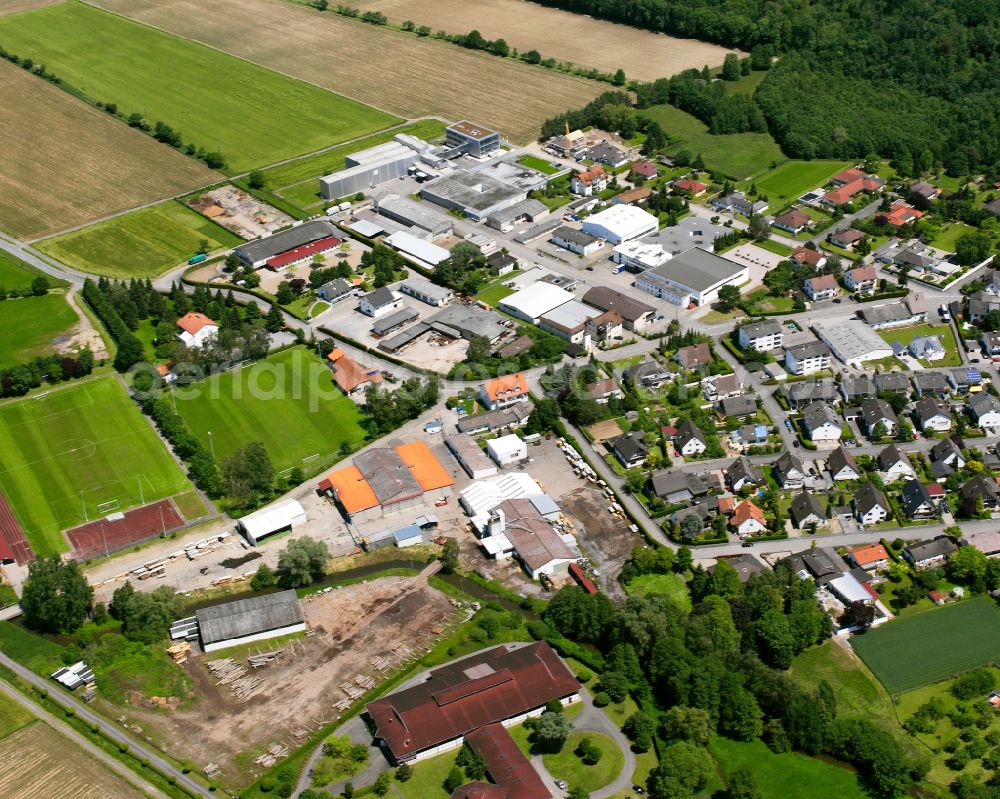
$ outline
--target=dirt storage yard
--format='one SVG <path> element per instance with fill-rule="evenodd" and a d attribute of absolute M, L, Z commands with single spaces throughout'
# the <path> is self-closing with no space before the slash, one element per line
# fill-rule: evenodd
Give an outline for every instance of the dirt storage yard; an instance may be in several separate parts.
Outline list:
<path fill-rule="evenodd" d="M 719 46 L 694 40 L 676 38 L 531 3 L 526 0 L 492 0 L 488 3 L 469 3 L 462 0 L 362 0 L 357 5 L 363 10 L 377 10 L 387 15 L 392 23 L 399 24 L 408 20 L 453 34 L 464 34 L 476 28 L 487 39 L 504 38 L 511 47 L 523 52 L 534 49 L 545 58 L 553 58 L 610 73 L 622 67 L 629 78 L 647 81 L 670 76 L 685 69 L 721 65 L 727 50 Z"/>
<path fill-rule="evenodd" d="M 318 594 L 302 601 L 308 625 L 317 634 L 275 644 L 267 641 L 190 657 L 183 667 L 195 682 L 198 699 L 175 710 L 154 711 L 139 707 L 126 708 L 127 724 L 138 726 L 173 757 L 194 762 L 199 770 L 211 761 L 222 768 L 221 782 L 231 787 L 243 786 L 263 770 L 253 761 L 276 743 L 294 751 L 303 741 L 302 734 L 338 717 L 337 703 L 350 698 L 341 686 L 348 682 L 353 693 L 366 691 L 355 680 L 359 675 L 379 683 L 384 677 L 371 661 L 379 656 L 394 666 L 420 655 L 460 616 L 450 597 L 428 586 L 422 577 L 384 577 Z M 243 702 L 237 701 L 230 690 L 211 676 L 206 663 L 228 657 L 237 658 L 252 676 L 265 678 L 262 688 Z M 279 660 L 253 671 L 247 664 L 248 654 L 284 648 Z"/>
<path fill-rule="evenodd" d="M 0 740 L 0 796 L 21 799 L 131 799 L 143 796 L 136 788 L 98 762 L 87 752 L 72 744 L 46 724 L 36 722 Z"/>
<path fill-rule="evenodd" d="M 406 118 L 438 117 L 456 121 L 467 118 L 496 129 L 517 144 L 537 138 L 542 121 L 569 108 L 580 108 L 609 87 L 605 84 L 577 78 L 445 43 L 425 39 L 275 0 L 219 0 L 208 5 L 200 0 L 96 0 L 95 5 L 199 42 Z M 260 36 L 261 31 L 280 31 L 280 35 Z M 475 80 L 463 80 L 458 76 L 475 76 Z"/>
<path fill-rule="evenodd" d="M 218 173 L 114 119 L 5 60 L 0 60 L 0 159 L 0 228 L 21 239 L 34 239 L 86 223 L 94 219 L 216 181 Z"/>
<path fill-rule="evenodd" d="M 608 511 L 609 502 L 596 487 L 582 486 L 559 500 L 563 511 L 572 521 L 580 547 L 600 574 L 600 587 L 614 601 L 624 601 L 625 594 L 617 578 L 625 561 L 634 548 L 643 544 L 641 536 L 630 531 L 628 523 Z"/>
<path fill-rule="evenodd" d="M 231 185 L 225 185 L 186 202 L 190 207 L 226 229 L 247 240 L 253 239 L 273 232 L 292 223 L 293 218 L 275 208 L 262 202 L 246 192 Z"/>

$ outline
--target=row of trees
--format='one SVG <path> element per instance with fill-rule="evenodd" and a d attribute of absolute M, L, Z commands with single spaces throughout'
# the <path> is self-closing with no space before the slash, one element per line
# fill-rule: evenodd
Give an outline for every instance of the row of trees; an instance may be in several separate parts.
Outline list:
<path fill-rule="evenodd" d="M 42 275 L 38 275 L 32 281 L 29 287 L 21 288 L 6 288 L 0 284 L 0 301 L 17 298 L 45 296 L 49 290 L 49 282 L 46 276 Z"/>
<path fill-rule="evenodd" d="M 364 404 L 360 407 L 364 416 L 362 423 L 370 439 L 376 439 L 401 427 L 405 422 L 416 418 L 425 410 L 434 406 L 438 401 L 440 390 L 439 382 L 435 376 L 431 375 L 424 381 L 418 378 L 411 378 L 403 382 L 400 387 L 392 391 L 385 390 L 374 384 L 367 389 Z"/>
<path fill-rule="evenodd" d="M 84 348 L 71 355 L 61 355 L 39 356 L 24 364 L 0 370 L 0 397 L 22 396 L 29 391 L 46 383 L 52 384 L 67 380 L 85 376 L 91 373 L 94 363 L 93 352 L 88 348 Z"/>

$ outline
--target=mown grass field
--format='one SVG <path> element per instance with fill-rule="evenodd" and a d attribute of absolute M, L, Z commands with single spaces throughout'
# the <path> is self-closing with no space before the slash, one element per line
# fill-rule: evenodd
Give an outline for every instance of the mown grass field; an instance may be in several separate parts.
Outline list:
<path fill-rule="evenodd" d="M 112 277 L 152 277 L 182 263 L 196 253 L 202 239 L 207 240 L 211 250 L 231 247 L 242 243 L 242 239 L 176 201 L 167 202 L 144 208 L 59 236 L 39 242 L 38 249 L 70 266 L 85 272 Z"/>
<path fill-rule="evenodd" d="M 788 797 L 807 797 L 811 799 L 865 799 L 870 795 L 860 785 L 854 772 L 796 752 L 775 754 L 759 739 L 749 743 L 739 742 L 716 736 L 710 743 L 710 749 L 726 776 L 741 765 L 749 767 L 764 799 L 784 799 Z"/>
<path fill-rule="evenodd" d="M 422 120 L 413 124 L 371 135 L 351 144 L 342 146 L 286 164 L 274 167 L 264 171 L 268 189 L 299 208 L 310 213 L 322 210 L 331 201 L 321 198 L 318 178 L 344 168 L 346 155 L 391 141 L 396 134 L 405 133 L 430 141 L 443 138 L 445 123 L 438 120 Z"/>
<path fill-rule="evenodd" d="M 893 621 L 852 639 L 852 646 L 890 693 L 895 694 L 911 690 L 991 662 L 1000 662 L 1000 611 L 988 597 L 977 597 L 951 605 Z"/>
<path fill-rule="evenodd" d="M 822 185 L 833 175 L 850 166 L 851 162 L 828 160 L 804 161 L 800 160 L 790 160 L 754 180 L 760 192 L 767 195 L 772 209 L 778 208 L 782 204 L 792 201 L 811 189 Z"/>
<path fill-rule="evenodd" d="M 75 326 L 78 320 L 77 314 L 69 305 L 63 295 L 51 293 L 44 296 L 5 300 L 0 308 L 0 369 L 25 363 L 35 356 L 53 352 L 52 339 L 65 333 Z"/>
<path fill-rule="evenodd" d="M 785 157 L 769 133 L 745 133 L 721 135 L 711 135 L 706 125 L 693 116 L 670 105 L 656 105 L 642 110 L 642 114 L 658 122 L 669 136 L 680 138 L 681 142 L 669 149 L 672 154 L 684 149 L 694 155 L 701 154 L 706 165 L 738 180 L 760 173 L 770 168 L 773 162 L 782 162 Z"/>
<path fill-rule="evenodd" d="M 7 290 L 28 288 L 36 277 L 43 274 L 32 266 L 4 250 L 0 250 L 0 286 Z M 45 276 L 51 288 L 68 286 L 69 282 L 46 274 Z"/>
<path fill-rule="evenodd" d="M 25 726 L 35 718 L 33 714 L 5 694 L 0 694 L 0 739 Z"/>
<path fill-rule="evenodd" d="M 4 111 L 0 134 L 0 173 L 5 177 L 0 184 L 0 229 L 27 241 L 77 226 L 95 219 L 219 180 L 220 174 L 89 106 L 3 59 L 0 63 L 0 107 Z M 17 19 L 21 17 L 1 17 L 0 24 Z"/>
<path fill-rule="evenodd" d="M 285 351 L 245 368 L 221 373 L 176 393 L 177 408 L 193 432 L 208 447 L 212 443 L 218 461 L 250 442 L 259 441 L 264 445 L 276 469 L 280 471 L 298 466 L 307 472 L 334 461 L 342 443 L 355 447 L 365 438 L 359 422 L 361 416 L 356 403 L 342 395 L 332 381 L 330 371 L 313 352 L 300 347 Z M 319 458 L 303 462 L 316 454 Z"/>
<path fill-rule="evenodd" d="M 456 121 L 467 118 L 502 132 L 503 136 L 519 144 L 537 138 L 542 121 L 566 109 L 581 107 L 608 88 L 608 84 L 581 79 L 448 44 L 418 37 L 276 0 L 218 0 L 208 5 L 200 0 L 98 0 L 98 5 L 344 95 L 408 119 L 435 117 Z M 280 31 L 280 35 L 262 36 L 261 31 Z M 287 114 L 284 101 L 278 106 Z"/>
<path fill-rule="evenodd" d="M 646 574 L 633 578 L 626 587 L 627 594 L 644 596 L 659 595 L 665 596 L 678 607 L 690 611 L 692 604 L 690 594 L 680 575 L 674 574 Z"/>
<path fill-rule="evenodd" d="M 139 112 L 151 122 L 161 120 L 181 133 L 184 141 L 224 153 L 230 171 L 239 172 L 311 151 L 398 123 L 391 115 L 308 84 L 78 2 L 67 3 L 0 19 L 0 38 L 7 49 L 45 64 L 50 71 L 96 100 L 116 103 L 122 113 Z"/>
<path fill-rule="evenodd" d="M 574 732 L 568 738 L 559 753 L 542 755 L 546 770 L 556 779 L 564 780 L 572 787 L 580 787 L 589 792 L 593 792 L 613 782 L 621 772 L 624 766 L 624 754 L 618 745 L 609 737 L 599 733 L 587 732 Z M 587 765 L 574 753 L 581 740 L 586 737 L 603 751 L 603 755 L 596 765 Z"/>
<path fill-rule="evenodd" d="M 147 420 L 132 403 L 117 378 L 107 377 L 53 390 L 40 397 L 20 400 L 0 407 L 0 450 L 5 454 L 0 465 L 0 485 L 18 517 L 35 552 L 41 556 L 65 551 L 69 548 L 59 531 L 87 520 L 189 489 L 191 485 Z"/>
<path fill-rule="evenodd" d="M 464 34 L 475 28 L 487 39 L 504 38 L 510 46 L 522 52 L 535 48 L 541 55 L 611 73 L 622 67 L 630 79 L 651 80 L 672 75 L 687 68 L 722 65 L 727 49 L 692 39 L 680 39 L 519 0 L 492 0 L 488 3 L 467 4 L 459 0 L 362 0 L 356 5 L 364 10 L 372 9 L 385 13 L 396 25 L 408 20 L 453 34 Z"/>
<path fill-rule="evenodd" d="M 932 247 L 949 252 L 955 252 L 956 245 L 959 238 L 968 233 L 975 232 L 976 229 L 961 222 L 956 222 L 946 226 L 936 235 L 931 243 Z"/>

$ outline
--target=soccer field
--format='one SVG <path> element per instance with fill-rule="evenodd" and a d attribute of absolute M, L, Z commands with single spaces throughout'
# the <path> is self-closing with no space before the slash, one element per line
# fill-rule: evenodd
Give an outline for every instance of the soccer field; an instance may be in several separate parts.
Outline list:
<path fill-rule="evenodd" d="M 69 2 L 22 14 L 0 17 L 0 40 L 9 51 L 45 64 L 48 70 L 97 101 L 114 102 L 125 116 L 137 111 L 151 123 L 162 121 L 180 133 L 185 144 L 192 143 L 209 151 L 222 150 L 231 172 L 240 172 L 314 150 L 385 128 L 399 121 L 395 117 L 320 88 L 78 2 Z"/>
<path fill-rule="evenodd" d="M 152 277 L 185 261 L 195 254 L 202 239 L 208 241 L 210 250 L 239 245 L 242 239 L 176 201 L 169 201 L 144 208 L 37 243 L 38 249 L 72 267 L 88 273 L 116 277 Z"/>
<path fill-rule="evenodd" d="M 298 466 L 309 474 L 339 458 L 338 450 L 345 442 L 353 448 L 363 441 L 365 434 L 359 424 L 361 415 L 356 404 L 341 394 L 333 383 L 330 371 L 313 352 L 297 347 L 277 354 L 245 368 L 225 372 L 176 392 L 176 407 L 198 439 L 214 451 L 219 462 L 236 450 L 254 441 L 262 442 L 278 472 Z"/>
<path fill-rule="evenodd" d="M 40 557 L 69 549 L 60 533 L 62 529 L 145 502 L 165 497 L 190 488 L 190 483 L 145 418 L 139 413 L 116 378 L 108 377 L 51 391 L 37 398 L 24 399 L 0 407 L 0 485 L 35 551 Z"/>
<path fill-rule="evenodd" d="M 1000 662 L 1000 610 L 989 597 L 977 597 L 948 606 L 927 611 L 887 623 L 862 635 L 853 636 L 850 642 L 858 654 L 892 694 L 904 692 L 991 662 Z"/>

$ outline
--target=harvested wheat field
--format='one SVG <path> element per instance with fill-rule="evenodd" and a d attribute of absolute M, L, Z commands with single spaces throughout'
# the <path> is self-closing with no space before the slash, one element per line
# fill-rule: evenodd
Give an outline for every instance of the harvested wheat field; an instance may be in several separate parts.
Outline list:
<path fill-rule="evenodd" d="M 610 73 L 622 68 L 629 78 L 647 81 L 670 76 L 685 69 L 721 65 L 728 50 L 719 46 L 695 40 L 676 38 L 520 0 L 492 0 L 488 3 L 469 3 L 462 0 L 362 0 L 357 5 L 363 10 L 376 10 L 386 14 L 392 23 L 399 24 L 407 20 L 452 34 L 464 34 L 476 29 L 487 39 L 503 38 L 511 47 L 523 52 L 536 49 L 545 59 L 549 57 Z"/>
<path fill-rule="evenodd" d="M 384 680 L 394 667 L 418 657 L 461 617 L 450 597 L 428 586 L 425 577 L 383 577 L 304 598 L 303 609 L 312 635 L 267 641 L 191 656 L 183 666 L 195 682 L 197 699 L 168 711 L 147 709 L 141 696 L 132 698 L 139 705 L 124 710 L 130 724 L 136 724 L 174 757 L 193 761 L 201 769 L 210 761 L 222 767 L 221 781 L 228 786 L 241 787 L 263 769 L 253 762 L 273 746 L 295 749 L 303 742 L 303 735 L 336 718 L 353 699 Z M 247 672 L 237 679 L 263 678 L 261 685 L 242 701 L 208 669 L 208 664 L 230 657 Z M 255 669 L 249 664 L 249 655 L 276 651 L 283 650 L 276 660 Z"/>
<path fill-rule="evenodd" d="M 129 799 L 139 799 L 143 795 L 130 784 L 103 766 L 83 750 L 72 744 L 45 724 L 36 722 L 0 740 L 0 796 L 24 799 Z"/>
<path fill-rule="evenodd" d="M 23 239 L 37 239 L 150 201 L 172 196 L 218 180 L 219 174 L 74 98 L 51 85 L 4 60 L 0 62 L 0 137 L 0 229 Z"/>
<path fill-rule="evenodd" d="M 0 16 L 8 15 L 25 11 L 29 11 L 63 2 L 65 0 L 5 0 L 0 6 Z"/>
<path fill-rule="evenodd" d="M 453 121 L 468 118 L 494 128 L 516 143 L 535 139 L 544 120 L 567 109 L 581 107 L 607 88 L 607 84 L 576 78 L 436 41 L 428 40 L 275 0 L 219 0 L 207 5 L 199 0 L 95 0 L 95 5 L 219 49 L 406 118 L 439 117 Z M 262 30 L 275 32 L 267 36 L 259 35 Z"/>

